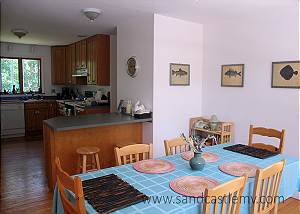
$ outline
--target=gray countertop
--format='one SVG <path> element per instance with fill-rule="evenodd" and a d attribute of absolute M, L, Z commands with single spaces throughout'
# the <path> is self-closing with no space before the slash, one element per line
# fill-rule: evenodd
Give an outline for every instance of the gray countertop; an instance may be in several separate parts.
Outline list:
<path fill-rule="evenodd" d="M 65 131 L 86 128 L 91 128 L 101 126 L 117 125 L 124 124 L 133 123 L 148 122 L 152 121 L 152 118 L 142 119 L 137 119 L 133 117 L 130 116 L 117 113 L 106 113 L 102 114 L 97 114 L 83 115 L 67 117 L 65 116 L 52 118 L 47 120 L 44 120 L 45 125 L 46 124 L 55 131 Z"/>

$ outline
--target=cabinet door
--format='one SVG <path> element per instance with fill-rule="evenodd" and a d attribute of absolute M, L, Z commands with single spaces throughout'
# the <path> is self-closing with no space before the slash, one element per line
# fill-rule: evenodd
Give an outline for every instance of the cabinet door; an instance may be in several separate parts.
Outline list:
<path fill-rule="evenodd" d="M 71 63 L 71 48 L 69 45 L 66 49 L 66 63 L 65 78 L 65 84 L 67 84 L 67 85 L 72 83 L 72 78 Z"/>
<path fill-rule="evenodd" d="M 57 101 L 52 101 L 54 102 L 49 102 L 48 114 L 48 118 L 52 118 L 57 116 L 57 107 L 58 109 L 56 102 Z"/>
<path fill-rule="evenodd" d="M 78 42 L 76 42 L 75 44 L 75 48 L 76 54 L 75 52 L 76 61 L 75 59 L 76 63 L 75 61 L 76 65 L 76 68 L 81 68 L 81 45 L 80 41 Z"/>
<path fill-rule="evenodd" d="M 76 67 L 75 48 L 75 44 L 70 44 L 66 49 L 66 73 L 65 84 L 69 85 L 70 84 L 76 84 L 76 78 L 74 77 L 72 77 L 72 75 L 75 71 Z"/>
<path fill-rule="evenodd" d="M 37 122 L 36 131 L 41 131 L 43 128 L 43 120 L 47 120 L 48 118 L 48 108 L 38 108 L 40 109 L 36 109 L 36 110 L 35 114 L 36 112 Z"/>
<path fill-rule="evenodd" d="M 66 47 L 64 46 L 55 46 L 57 47 L 52 47 L 51 51 L 52 53 L 51 52 L 52 59 L 51 57 L 52 63 L 52 83 L 55 84 L 65 84 L 65 77 L 66 59 Z"/>
<path fill-rule="evenodd" d="M 96 51 L 97 57 L 96 55 L 97 61 L 97 85 L 102 85 L 102 86 L 106 85 L 110 85 L 110 39 L 109 35 L 97 35 L 98 42 L 97 43 Z"/>
<path fill-rule="evenodd" d="M 37 122 L 35 113 L 36 109 L 26 109 L 25 112 L 25 130 L 26 134 L 28 132 L 34 131 L 36 130 Z"/>
<path fill-rule="evenodd" d="M 97 59 L 95 57 L 95 39 L 92 37 L 87 40 L 87 65 L 88 71 L 87 84 L 92 85 L 96 84 L 96 61 Z"/>
<path fill-rule="evenodd" d="M 70 56 L 71 54 L 70 61 L 71 71 L 71 75 L 75 73 L 76 67 L 76 49 L 75 45 L 76 47 L 75 43 L 73 44 L 71 44 L 70 47 L 70 53 L 71 51 Z M 76 84 L 76 77 L 73 77 L 71 78 L 72 84 Z"/>
<path fill-rule="evenodd" d="M 81 58 L 80 56 L 81 64 L 81 68 L 86 68 L 87 66 L 87 42 L 86 40 L 82 40 L 81 42 L 80 40 L 80 44 L 81 52 L 80 50 Z"/>

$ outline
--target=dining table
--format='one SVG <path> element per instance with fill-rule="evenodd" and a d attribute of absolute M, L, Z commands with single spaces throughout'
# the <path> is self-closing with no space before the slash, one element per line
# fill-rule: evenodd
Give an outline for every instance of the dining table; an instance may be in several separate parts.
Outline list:
<path fill-rule="evenodd" d="M 162 174 L 147 174 L 136 171 L 131 164 L 129 164 L 103 169 L 96 171 L 78 175 L 83 181 L 99 177 L 110 174 L 115 174 L 141 192 L 148 196 L 148 200 L 112 212 L 117 214 L 126 213 L 135 214 L 140 213 L 144 214 L 169 213 L 175 214 L 176 213 L 202 213 L 202 206 L 203 202 L 200 198 L 186 197 L 175 192 L 171 189 L 169 184 L 171 180 L 183 176 L 202 176 L 217 180 L 220 183 L 224 183 L 236 178 L 236 177 L 225 173 L 219 170 L 219 165 L 229 162 L 242 162 L 252 164 L 262 168 L 265 168 L 284 159 L 286 160 L 278 193 L 281 200 L 285 200 L 298 191 L 299 159 L 282 154 L 279 154 L 265 159 L 261 159 L 237 153 L 223 149 L 223 147 L 229 146 L 235 144 L 229 143 L 205 147 L 203 151 L 217 154 L 220 158 L 215 162 L 207 162 L 201 171 L 191 169 L 189 162 L 183 159 L 180 154 L 160 157 L 155 159 L 166 160 L 176 165 L 175 170 Z M 64 213 L 57 186 L 54 191 L 52 213 L 57 214 Z M 243 196 L 251 197 L 253 192 L 254 178 L 249 177 L 245 188 Z M 250 213 L 251 204 L 251 200 L 246 200 L 241 204 L 240 213 Z M 85 200 L 85 207 L 88 214 L 99 213 Z"/>

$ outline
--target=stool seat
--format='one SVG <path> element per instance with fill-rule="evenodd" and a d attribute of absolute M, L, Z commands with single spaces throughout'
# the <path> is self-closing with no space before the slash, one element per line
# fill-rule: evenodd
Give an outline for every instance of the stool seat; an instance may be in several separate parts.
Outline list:
<path fill-rule="evenodd" d="M 85 155 L 91 155 L 99 152 L 101 150 L 97 147 L 80 147 L 79 148 L 78 147 L 76 151 L 78 154 Z"/>
<path fill-rule="evenodd" d="M 80 173 L 85 173 L 91 171 L 99 170 L 100 168 L 100 163 L 98 154 L 100 151 L 101 150 L 97 147 L 91 147 L 85 146 L 87 147 L 78 147 L 76 151 L 79 156 L 78 159 L 78 167 L 77 172 Z"/>

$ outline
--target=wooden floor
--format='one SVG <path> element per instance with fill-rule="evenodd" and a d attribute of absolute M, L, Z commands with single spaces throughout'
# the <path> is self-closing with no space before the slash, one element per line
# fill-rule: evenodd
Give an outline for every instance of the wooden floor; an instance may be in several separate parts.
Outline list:
<path fill-rule="evenodd" d="M 26 141 L 23 137 L 18 139 L 9 139 L 1 142 L 1 204 L 0 202 L 1 209 L 1 213 L 17 213 L 30 214 L 51 213 L 52 203 L 52 196 L 48 191 L 44 172 L 43 153 L 43 148 L 41 138 Z"/>
<path fill-rule="evenodd" d="M 1 142 L 1 200 L 0 204 L 1 208 L 1 214 L 12 213 L 32 214 L 51 213 L 52 203 L 52 194 L 48 192 L 44 170 L 42 142 L 40 138 L 36 139 L 25 140 L 24 138 L 19 138 L 17 139 L 9 139 Z M 280 204 L 278 213 L 283 214 L 300 214 L 300 201 L 291 198 Z"/>

